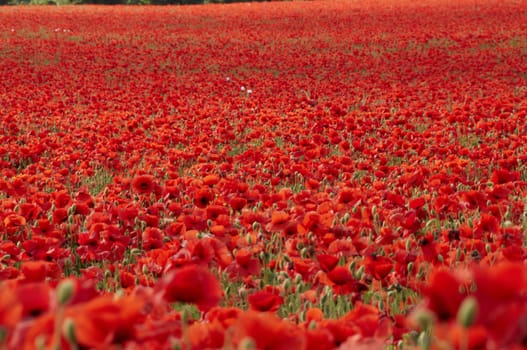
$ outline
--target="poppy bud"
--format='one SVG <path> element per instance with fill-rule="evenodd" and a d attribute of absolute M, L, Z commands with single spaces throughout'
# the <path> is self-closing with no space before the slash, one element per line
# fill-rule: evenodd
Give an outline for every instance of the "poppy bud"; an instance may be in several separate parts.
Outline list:
<path fill-rule="evenodd" d="M 45 350 L 46 348 L 46 338 L 45 336 L 41 334 L 35 338 L 34 344 L 36 349 L 39 350 Z"/>
<path fill-rule="evenodd" d="M 349 220 L 350 219 L 350 215 L 347 211 L 342 218 L 341 222 L 342 224 L 346 224 Z"/>
<path fill-rule="evenodd" d="M 57 287 L 57 299 L 59 306 L 62 306 L 68 303 L 71 299 L 73 295 L 75 287 L 73 281 L 68 279 L 61 282 Z"/>
<path fill-rule="evenodd" d="M 456 261 L 460 261 L 461 255 L 461 250 L 462 249 L 458 248 L 456 250 Z"/>
<path fill-rule="evenodd" d="M 130 254 L 133 255 L 139 255 L 141 251 L 137 248 L 133 248 L 130 250 Z"/>
<path fill-rule="evenodd" d="M 352 274 L 353 274 L 353 273 L 355 269 L 356 263 L 357 262 L 353 261 L 349 264 L 349 269 Z"/>
<path fill-rule="evenodd" d="M 292 282 L 291 279 L 286 279 L 283 284 L 283 287 L 286 292 L 289 292 L 292 286 Z"/>
<path fill-rule="evenodd" d="M 296 286 L 297 285 L 301 283 L 303 281 L 302 276 L 303 275 L 297 274 L 296 274 L 294 278 L 294 282 Z"/>
<path fill-rule="evenodd" d="M 173 339 L 172 342 L 172 349 L 175 350 L 182 350 L 183 348 L 183 347 L 180 340 L 178 339 Z"/>
<path fill-rule="evenodd" d="M 253 339 L 249 337 L 244 337 L 240 342 L 237 348 L 239 350 L 251 350 L 256 349 L 256 345 Z"/>
<path fill-rule="evenodd" d="M 246 288 L 244 287 L 242 287 L 238 289 L 238 294 L 240 298 L 244 298 L 247 297 L 248 292 Z"/>
<path fill-rule="evenodd" d="M 421 330 L 427 330 L 431 328 L 434 322 L 434 315 L 431 311 L 422 309 L 420 309 L 415 312 L 412 317 L 415 323 L 419 326 Z"/>
<path fill-rule="evenodd" d="M 72 345 L 76 345 L 77 343 L 75 335 L 75 326 L 74 322 L 72 318 L 66 318 L 63 323 L 62 330 L 65 339 Z"/>
<path fill-rule="evenodd" d="M 74 215 L 76 211 L 76 206 L 75 204 L 71 206 L 70 206 L 67 211 L 68 217 L 70 217 Z"/>
<path fill-rule="evenodd" d="M 414 268 L 414 264 L 415 263 L 412 262 L 408 263 L 407 268 L 408 275 L 409 274 L 411 274 Z"/>
<path fill-rule="evenodd" d="M 431 345 L 431 338 L 429 333 L 427 332 L 423 332 L 419 335 L 418 339 L 418 343 L 421 349 L 425 350 L 429 350 Z"/>
<path fill-rule="evenodd" d="M 506 220 L 503 224 L 503 228 L 509 228 L 514 226 L 514 223 L 512 221 L 508 220 Z"/>
<path fill-rule="evenodd" d="M 474 322 L 476 318 L 478 311 L 478 304 L 476 298 L 472 296 L 465 298 L 459 308 L 457 315 L 457 322 L 465 328 L 469 328 Z"/>
<path fill-rule="evenodd" d="M 372 217 L 374 222 L 377 222 L 379 218 L 377 208 L 375 205 L 371 208 Z"/>
<path fill-rule="evenodd" d="M 365 269 L 364 265 L 363 267 L 362 265 L 355 273 L 354 275 L 355 279 L 359 280 L 363 277 Z"/>

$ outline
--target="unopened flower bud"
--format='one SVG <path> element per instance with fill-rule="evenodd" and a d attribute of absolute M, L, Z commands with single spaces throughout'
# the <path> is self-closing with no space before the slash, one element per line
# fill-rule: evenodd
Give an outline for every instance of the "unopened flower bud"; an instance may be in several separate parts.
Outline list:
<path fill-rule="evenodd" d="M 465 298 L 459 308 L 457 315 L 457 322 L 465 328 L 469 328 L 474 322 L 476 318 L 478 311 L 478 304 L 476 299 L 474 296 L 470 296 Z"/>
<path fill-rule="evenodd" d="M 415 263 L 412 262 L 408 263 L 407 268 L 408 275 L 409 274 L 411 274 L 414 269 L 414 264 Z"/>
<path fill-rule="evenodd" d="M 62 328 L 62 332 L 64 336 L 65 339 L 72 345 L 76 345 L 77 343 L 75 335 L 75 325 L 73 319 L 68 317 L 64 320 Z"/>
<path fill-rule="evenodd" d="M 249 337 L 244 337 L 240 342 L 237 349 L 240 350 L 251 350 L 256 349 L 256 345 L 253 339 Z"/>
<path fill-rule="evenodd" d="M 422 330 L 428 330 L 433 325 L 434 321 L 434 315 L 431 311 L 422 309 L 423 310 L 418 310 L 414 313 L 412 317 L 414 321 L 419 327 Z"/>
<path fill-rule="evenodd" d="M 67 304 L 71 299 L 74 293 L 75 286 L 73 281 L 69 279 L 62 281 L 57 287 L 57 299 L 59 306 L 62 306 Z"/>
<path fill-rule="evenodd" d="M 418 344 L 422 350 L 429 350 L 431 346 L 431 341 L 430 334 L 427 332 L 423 332 L 419 335 L 418 340 Z"/>

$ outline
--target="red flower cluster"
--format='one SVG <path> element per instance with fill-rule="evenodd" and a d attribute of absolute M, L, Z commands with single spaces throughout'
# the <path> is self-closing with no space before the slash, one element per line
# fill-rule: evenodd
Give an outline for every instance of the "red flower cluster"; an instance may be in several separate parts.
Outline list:
<path fill-rule="evenodd" d="M 343 0 L 174 7 L 1 7 L 0 13 L 0 348 L 54 348 L 196 349 L 219 348 L 356 349 L 422 345 L 501 349 L 525 346 L 525 292 L 527 164 L 527 70 L 525 25 L 527 17 L 522 1 L 372 0 Z M 416 335 L 405 320 L 421 299 L 428 328 Z"/>

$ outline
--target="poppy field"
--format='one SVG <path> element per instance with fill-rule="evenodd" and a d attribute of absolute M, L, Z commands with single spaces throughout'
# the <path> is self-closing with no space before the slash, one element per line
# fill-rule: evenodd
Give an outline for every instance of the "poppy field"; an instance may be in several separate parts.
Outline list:
<path fill-rule="evenodd" d="M 337 1 L 278 2 L 178 7 L 74 6 L 0 8 L 0 349 L 285 349 L 291 350 L 346 349 L 527 349 L 527 4 L 524 0 Z"/>

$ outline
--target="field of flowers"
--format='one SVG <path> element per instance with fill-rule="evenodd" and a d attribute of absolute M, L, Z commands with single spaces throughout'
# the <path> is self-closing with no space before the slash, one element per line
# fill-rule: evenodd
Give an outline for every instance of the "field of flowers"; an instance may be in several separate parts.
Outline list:
<path fill-rule="evenodd" d="M 527 5 L 526 1 L 448 0 L 351 0 L 168 7 L 0 7 L 0 349 L 314 349 L 527 349 Z"/>

